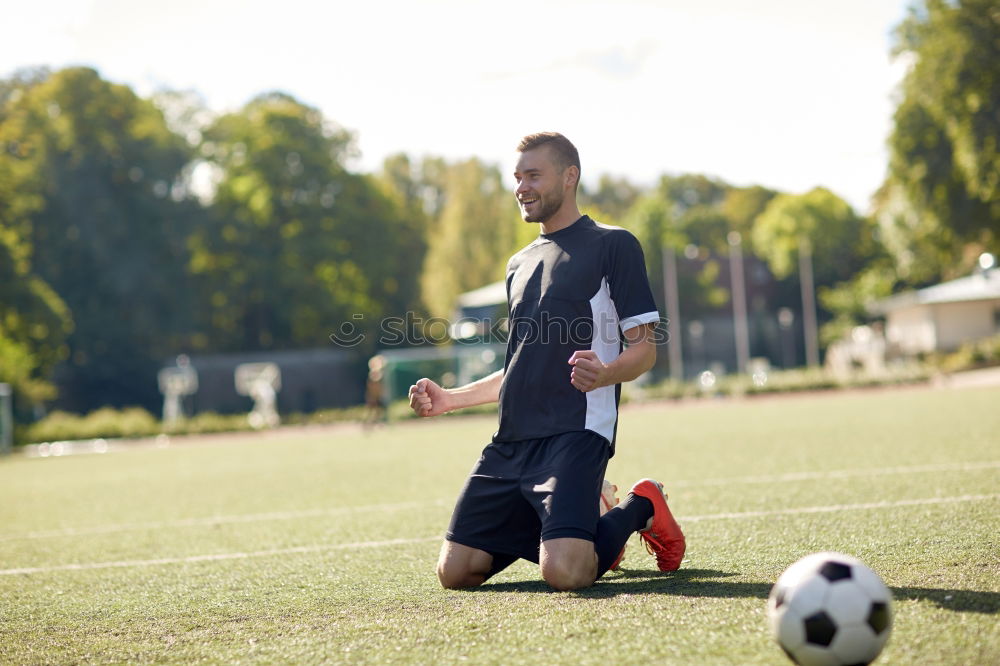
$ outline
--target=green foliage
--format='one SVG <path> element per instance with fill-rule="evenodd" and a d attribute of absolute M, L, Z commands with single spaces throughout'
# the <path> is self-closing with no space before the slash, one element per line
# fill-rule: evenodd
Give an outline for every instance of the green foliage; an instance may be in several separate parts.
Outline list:
<path fill-rule="evenodd" d="M 55 397 L 55 389 L 53 385 L 38 376 L 38 362 L 36 358 L 26 346 L 7 337 L 0 330 L 0 383 L 11 384 L 15 395 L 15 401 L 20 402 L 20 398 L 24 398 L 30 403 L 37 404 L 44 400 Z"/>
<path fill-rule="evenodd" d="M 17 238 L 17 229 L 4 226 L 0 221 L 0 382 L 12 384 L 17 402 L 24 402 L 26 406 L 54 397 L 54 387 L 46 380 L 56 363 L 67 355 L 66 338 L 72 327 L 69 311 L 55 292 L 41 279 L 31 272 L 27 243 Z M 4 165 L 0 159 L 0 171 Z"/>
<path fill-rule="evenodd" d="M 956 372 L 1000 365 L 1000 334 L 992 337 L 965 343 L 957 350 L 951 353 L 934 355 L 929 361 L 944 372 Z"/>
<path fill-rule="evenodd" d="M 852 328 L 870 319 L 870 305 L 891 295 L 898 281 L 895 271 L 884 261 L 870 264 L 857 273 L 852 279 L 829 286 L 825 286 L 817 288 L 817 299 L 821 306 L 834 315 L 833 320 L 825 324 L 820 331 L 821 342 L 825 346 L 844 337 Z"/>
<path fill-rule="evenodd" d="M 216 118 L 192 92 L 162 92 L 147 100 L 83 67 L 59 71 L 23 70 L 0 82 L 0 379 L 15 383 L 20 405 L 51 398 L 53 369 L 60 363 L 60 405 L 84 412 L 104 403 L 157 405 L 154 374 L 162 359 L 183 351 L 243 351 L 322 346 L 346 322 L 372 334 L 382 317 L 417 313 L 450 316 L 458 293 L 501 279 L 508 256 L 534 239 L 539 228 L 519 221 L 512 195 L 497 167 L 473 158 L 453 163 L 438 157 L 390 156 L 376 176 L 353 173 L 346 166 L 356 153 L 353 134 L 285 93 L 262 94 L 238 111 Z M 654 188 L 637 187 L 624 178 L 602 175 L 594 188 L 580 187 L 580 207 L 603 222 L 622 225 L 639 236 L 654 293 L 663 311 L 662 248 L 676 252 L 684 317 L 715 314 L 729 303 L 728 233 L 742 233 L 752 311 L 759 313 L 797 302 L 797 258 L 802 241 L 811 248 L 827 341 L 866 318 L 866 303 L 889 293 L 898 283 L 919 284 L 963 273 L 980 250 L 1000 251 L 1000 165 L 998 161 L 1000 18 L 988 0 L 928 0 L 917 5 L 898 31 L 896 53 L 911 59 L 890 139 L 890 174 L 875 199 L 877 227 L 823 187 L 802 195 L 780 194 L 760 186 L 736 187 L 701 173 L 663 176 Z M 210 191 L 192 195 L 192 175 L 196 169 L 215 173 Z M 357 353 L 368 354 L 377 335 L 369 335 Z"/>
<path fill-rule="evenodd" d="M 955 241 L 954 234 L 933 216 L 923 213 L 914 206 L 901 185 L 890 180 L 883 185 L 874 197 L 875 206 L 874 217 L 878 226 L 879 239 L 886 252 L 891 256 L 895 272 L 907 285 L 931 284 L 939 277 L 953 278 L 966 271 L 955 260 L 955 251 L 960 244 Z"/>
<path fill-rule="evenodd" d="M 946 137 L 941 145 L 948 144 L 954 161 L 950 166 L 971 196 L 991 206 L 994 216 L 1000 211 L 1000 148 L 998 144 L 998 109 L 1000 105 L 1000 73 L 995 66 L 1000 59 L 1000 18 L 995 3 L 988 0 L 960 0 L 956 2 L 941 0 L 926 0 L 923 7 L 913 7 L 906 21 L 899 27 L 897 53 L 909 53 L 916 59 L 903 85 L 907 103 L 901 104 L 901 111 L 911 103 L 927 113 L 926 122 L 936 123 Z"/>
<path fill-rule="evenodd" d="M 432 316 L 450 317 L 454 309 L 456 297 L 461 293 L 504 279 L 504 269 L 509 258 L 523 243 L 522 227 L 527 227 L 532 236 L 537 235 L 538 227 L 518 220 L 515 200 L 510 189 L 505 187 L 499 169 L 473 158 L 447 166 L 445 180 L 446 185 L 444 202 L 439 218 L 432 226 L 428 239 L 428 250 L 421 279 L 423 300 Z"/>
<path fill-rule="evenodd" d="M 721 180 L 700 174 L 684 174 L 676 176 L 662 176 L 656 192 L 672 205 L 674 215 L 679 215 L 696 206 L 712 206 L 722 203 L 726 196 L 729 186 Z"/>
<path fill-rule="evenodd" d="M 219 414 L 211 412 L 202 412 L 190 417 L 181 419 L 167 428 L 159 423 L 157 432 L 163 432 L 170 435 L 191 435 L 215 433 L 247 431 L 252 430 L 247 414 Z"/>
<path fill-rule="evenodd" d="M 806 243 L 810 246 L 817 285 L 827 285 L 848 279 L 878 253 L 871 221 L 858 216 L 846 202 L 825 188 L 818 187 L 802 195 L 782 194 L 772 199 L 757 219 L 752 232 L 753 245 L 757 254 L 766 260 L 776 277 L 785 278 L 797 270 L 801 244 Z"/>
<path fill-rule="evenodd" d="M 728 222 L 731 229 L 740 233 L 743 238 L 743 242 L 752 245 L 752 229 L 758 217 L 766 208 L 768 204 L 778 193 L 762 186 L 757 185 L 746 187 L 732 187 L 726 190 L 725 195 L 720 205 L 721 213 Z"/>
<path fill-rule="evenodd" d="M 643 190 L 624 178 L 603 174 L 599 178 L 596 188 L 592 191 L 581 183 L 578 195 L 578 200 L 581 208 L 593 209 L 592 217 L 599 220 L 621 220 L 643 195 Z"/>
<path fill-rule="evenodd" d="M 662 197 L 651 195 L 646 195 L 635 202 L 623 220 L 623 225 L 633 232 L 647 251 L 665 246 L 675 249 L 682 249 L 687 241 L 686 237 L 678 230 L 670 212 L 668 204 Z M 651 258 L 647 257 L 647 267 Z M 656 273 L 651 268 L 649 273 Z"/>
<path fill-rule="evenodd" d="M 972 242 L 996 250 L 1000 225 L 1000 72 L 995 64 L 1000 61 L 1000 14 L 991 0 L 926 0 L 910 8 L 909 17 L 897 28 L 895 52 L 913 61 L 902 85 L 901 100 L 895 115 L 895 127 L 889 141 L 890 153 L 889 175 L 879 204 L 882 224 L 898 234 L 908 230 L 913 239 L 908 243 L 894 239 L 890 246 L 906 272 L 912 271 L 914 263 L 905 251 L 914 247 L 929 255 L 936 272 L 946 272 L 949 264 L 956 264 L 964 244 Z M 913 276 L 918 280 L 927 277 L 927 271 L 919 271 Z M 906 201 L 906 207 L 893 200 L 901 195 Z M 942 261 L 939 253 L 951 258 Z"/>
<path fill-rule="evenodd" d="M 663 248 L 667 247 L 675 251 L 677 247 L 683 247 L 685 239 L 676 229 L 670 216 L 667 204 L 660 196 L 645 195 L 633 204 L 622 221 L 622 225 L 634 233 L 643 249 L 647 271 L 654 296 L 661 308 L 666 309 L 663 300 Z"/>
<path fill-rule="evenodd" d="M 664 177 L 657 190 L 638 199 L 624 219 L 623 224 L 635 233 L 644 250 L 651 287 L 663 312 L 663 250 L 667 247 L 679 257 L 678 286 L 686 315 L 722 306 L 729 301 L 729 290 L 719 284 L 720 266 L 718 257 L 728 255 L 727 235 L 734 225 L 720 207 L 730 189 L 724 182 L 697 175 L 675 177 Z M 683 254 L 693 252 L 687 261 L 681 261 Z"/>
<path fill-rule="evenodd" d="M 51 71 L 46 67 L 23 68 L 14 72 L 6 79 L 0 79 L 0 124 L 5 120 L 9 112 L 8 105 L 17 102 L 31 88 L 49 78 Z"/>
<path fill-rule="evenodd" d="M 84 415 L 79 415 L 57 410 L 38 421 L 19 430 L 17 434 L 17 444 L 44 442 L 122 438 L 128 439 L 153 437 L 162 433 L 173 435 L 189 435 L 252 430 L 246 414 L 218 414 L 210 412 L 200 413 L 190 418 L 182 419 L 167 428 L 148 411 L 142 408 L 134 407 L 119 410 L 109 407 L 104 407 Z"/>
<path fill-rule="evenodd" d="M 129 438 L 149 436 L 160 432 L 159 423 L 149 412 L 141 408 L 128 408 L 120 411 L 106 406 L 83 416 L 61 411 L 56 411 L 28 427 L 20 438 L 24 443 L 106 438 Z"/>
<path fill-rule="evenodd" d="M 57 72 L 9 97 L 0 124 L 0 144 L 8 148 L 0 156 L 0 216 L 5 235 L 13 234 L 21 244 L 21 259 L 43 283 L 33 282 L 35 301 L 46 301 L 55 350 L 47 356 L 63 357 L 60 337 L 69 325 L 53 294 L 45 292 L 47 283 L 70 311 L 74 325 L 63 382 L 65 403 L 80 408 L 112 402 L 155 400 L 155 388 L 149 378 L 158 358 L 175 345 L 185 328 L 186 310 L 176 296 L 185 286 L 183 262 L 186 227 L 195 221 L 194 210 L 183 202 L 184 194 L 176 179 L 191 154 L 184 142 L 166 128 L 160 111 L 124 86 L 107 83 L 92 69 L 72 68 Z M 51 361 L 43 357 L 41 367 L 51 367 Z"/>
<path fill-rule="evenodd" d="M 209 301 L 207 327 L 215 332 L 213 349 L 240 350 L 313 347 L 328 344 L 328 336 L 345 321 L 373 327 L 384 314 L 399 314 L 417 306 L 418 294 L 412 279 L 422 257 L 423 237 L 419 218 L 408 218 L 393 197 L 371 178 L 347 172 L 343 162 L 352 153 L 353 137 L 324 118 L 320 112 L 286 95 L 275 93 L 255 98 L 240 111 L 221 117 L 206 131 L 201 153 L 222 171 L 211 209 L 211 219 L 191 235 L 191 268 Z"/>
<path fill-rule="evenodd" d="M 663 399 L 674 400 L 704 398 L 735 397 L 835 390 L 882 386 L 886 387 L 924 383 L 930 378 L 932 371 L 931 367 L 914 364 L 894 368 L 880 376 L 835 377 L 821 368 L 809 368 L 768 371 L 765 382 L 755 381 L 750 375 L 729 375 L 717 378 L 716 383 L 708 388 L 700 386 L 697 380 L 682 382 L 667 380 L 642 389 L 636 393 L 638 398 L 645 401 Z"/>
<path fill-rule="evenodd" d="M 681 219 L 681 224 L 689 243 L 707 250 L 716 256 L 727 256 L 730 250 L 728 242 L 728 234 L 734 229 L 731 221 L 723 212 L 721 206 L 717 203 L 709 205 L 700 204 L 687 209 Z"/>

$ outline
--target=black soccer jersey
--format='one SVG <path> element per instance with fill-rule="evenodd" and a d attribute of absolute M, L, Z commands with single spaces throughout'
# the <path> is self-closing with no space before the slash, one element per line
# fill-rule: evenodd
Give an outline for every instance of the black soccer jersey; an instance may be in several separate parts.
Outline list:
<path fill-rule="evenodd" d="M 615 360 L 622 351 L 622 332 L 639 325 L 658 322 L 659 317 L 648 282 L 642 250 L 636 238 L 627 230 L 594 222 L 585 215 L 570 226 L 539 238 L 513 256 L 508 263 L 506 277 L 509 312 L 509 331 L 504 376 L 499 399 L 499 426 L 494 441 L 508 441 L 539 438 L 570 431 L 590 430 L 606 438 L 614 447 L 620 385 L 603 387 L 584 393 L 571 384 L 569 358 L 577 350 L 593 350 L 605 364 Z"/>

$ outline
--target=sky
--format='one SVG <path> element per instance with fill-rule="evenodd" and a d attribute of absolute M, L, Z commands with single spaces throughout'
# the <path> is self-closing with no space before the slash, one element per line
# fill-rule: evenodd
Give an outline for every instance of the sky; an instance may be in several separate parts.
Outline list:
<path fill-rule="evenodd" d="M 560 131 L 578 145 L 585 184 L 594 184 L 601 173 L 626 178 L 639 185 L 653 185 L 662 174 L 703 173 L 737 185 L 759 184 L 797 194 L 819 185 L 830 188 L 864 214 L 884 177 L 895 90 L 905 71 L 905 61 L 891 59 L 892 30 L 904 17 L 909 0 L 547 0 L 505 3 L 470 0 L 266 0 L 0 0 L 4 26 L 0 47 L 0 77 L 22 67 L 86 65 L 146 96 L 163 89 L 195 90 L 216 113 L 236 110 L 259 93 L 279 89 L 322 111 L 327 118 L 355 133 L 360 154 L 352 167 L 376 172 L 385 156 L 402 151 L 412 156 L 477 157 L 512 172 L 518 139 L 541 129 Z"/>

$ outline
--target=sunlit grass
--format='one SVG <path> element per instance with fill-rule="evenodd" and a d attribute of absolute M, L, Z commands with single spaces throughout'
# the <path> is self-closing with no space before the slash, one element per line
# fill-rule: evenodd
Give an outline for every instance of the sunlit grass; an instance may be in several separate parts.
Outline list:
<path fill-rule="evenodd" d="M 1000 603 L 1000 408 L 1000 389 L 945 391 L 911 389 L 677 406 L 673 404 L 639 406 L 625 410 L 609 478 L 624 487 L 644 475 L 664 480 L 689 541 L 688 558 L 680 572 L 661 575 L 635 538 L 622 568 L 581 593 L 552 593 L 530 563 L 518 563 L 475 592 L 440 590 L 432 568 L 453 500 L 494 425 L 488 416 L 398 424 L 368 433 L 351 426 L 184 439 L 100 455 L 0 460 L 0 657 L 2 663 L 556 663 L 780 664 L 786 660 L 766 631 L 765 597 L 782 569 L 807 552 L 830 549 L 856 554 L 881 574 L 895 594 L 896 628 L 881 660 L 896 664 L 968 664 L 1000 661 L 1000 640 L 995 632 Z"/>

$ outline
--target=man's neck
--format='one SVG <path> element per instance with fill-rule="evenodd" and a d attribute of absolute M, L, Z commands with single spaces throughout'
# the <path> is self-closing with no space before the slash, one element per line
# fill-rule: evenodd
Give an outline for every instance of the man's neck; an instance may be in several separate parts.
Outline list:
<path fill-rule="evenodd" d="M 563 206 L 550 218 L 546 221 L 541 223 L 541 233 L 548 234 L 554 233 L 571 225 L 582 216 L 576 204 L 572 204 Z"/>

